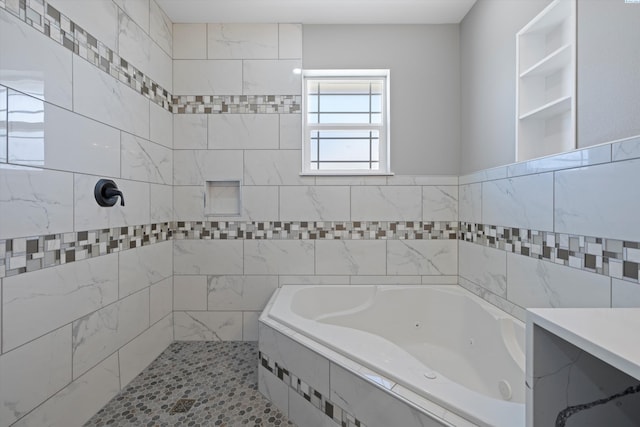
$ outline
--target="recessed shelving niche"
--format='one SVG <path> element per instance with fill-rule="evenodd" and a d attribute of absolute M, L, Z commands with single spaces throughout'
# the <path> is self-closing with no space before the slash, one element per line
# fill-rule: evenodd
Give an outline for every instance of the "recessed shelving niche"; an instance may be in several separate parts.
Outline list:
<path fill-rule="evenodd" d="M 239 216 L 241 212 L 241 185 L 239 180 L 233 180 L 231 181 L 206 181 L 205 188 L 205 216 Z"/>
<path fill-rule="evenodd" d="M 521 161 L 571 150 L 576 147 L 575 125 L 576 121 L 576 0 L 555 0 L 521 30 L 516 35 L 517 56 L 516 77 L 517 84 L 516 131 L 516 161 Z"/>

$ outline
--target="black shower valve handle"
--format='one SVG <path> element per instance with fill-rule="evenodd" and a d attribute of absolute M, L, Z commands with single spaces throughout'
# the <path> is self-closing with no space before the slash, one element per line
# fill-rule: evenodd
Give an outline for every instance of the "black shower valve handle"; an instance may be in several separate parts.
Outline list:
<path fill-rule="evenodd" d="M 117 202 L 117 198 L 120 197 L 120 205 L 125 207 L 124 197 L 122 192 L 118 189 L 116 184 L 113 180 L 105 179 L 100 179 L 96 184 L 94 191 L 94 196 L 97 202 L 101 206 L 106 207 L 110 207 L 114 206 Z"/>

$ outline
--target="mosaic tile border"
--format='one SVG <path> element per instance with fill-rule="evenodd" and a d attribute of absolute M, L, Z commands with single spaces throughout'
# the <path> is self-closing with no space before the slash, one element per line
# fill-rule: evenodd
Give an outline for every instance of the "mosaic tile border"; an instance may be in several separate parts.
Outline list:
<path fill-rule="evenodd" d="M 13 276 L 73 262 L 158 243 L 172 239 L 172 224 L 168 222 L 135 226 L 119 227 L 98 230 L 75 232 L 12 239 L 0 240 L 0 278 Z"/>
<path fill-rule="evenodd" d="M 366 427 L 366 424 L 359 420 L 352 414 L 330 400 L 327 396 L 323 396 L 320 392 L 314 389 L 292 373 L 280 366 L 270 357 L 259 351 L 259 365 L 263 367 L 316 408 L 339 425 L 343 427 Z"/>
<path fill-rule="evenodd" d="M 640 242 L 625 241 L 621 240 L 517 228 L 505 227 L 487 224 L 460 222 L 460 240 L 506 251 L 530 257 L 619 279 L 640 283 Z"/>
<path fill-rule="evenodd" d="M 168 91 L 143 73 L 119 55 L 44 0 L 2 0 L 0 4 L 0 8 L 5 10 L 48 37 L 134 90 L 168 111 L 172 112 L 171 97 Z"/>
<path fill-rule="evenodd" d="M 181 114 L 221 114 L 226 113 L 237 114 L 257 113 L 301 113 L 301 95 L 280 95 L 174 96 L 152 79 L 146 75 L 51 5 L 45 0 L 0 0 L 0 8 L 8 12 L 56 42 L 163 108 L 169 112 Z"/>
<path fill-rule="evenodd" d="M 220 114 L 224 113 L 239 114 L 253 113 L 260 114 L 291 113 L 301 113 L 301 95 L 246 95 L 226 96 L 216 95 L 208 96 L 204 96 L 173 96 L 172 100 L 173 112 L 179 114 Z"/>
<path fill-rule="evenodd" d="M 345 221 L 341 222 L 299 221 L 232 222 L 208 222 L 196 221 L 192 222 L 178 221 L 173 231 L 174 239 L 244 239 L 248 240 L 265 239 L 314 240 L 366 240 L 417 239 L 428 240 L 445 239 L 454 240 L 458 238 L 458 222 L 436 221 L 432 222 L 412 221 Z"/>

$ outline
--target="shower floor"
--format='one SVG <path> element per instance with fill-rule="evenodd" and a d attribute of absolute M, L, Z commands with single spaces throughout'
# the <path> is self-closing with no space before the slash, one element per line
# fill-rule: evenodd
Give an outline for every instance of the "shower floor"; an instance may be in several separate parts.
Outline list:
<path fill-rule="evenodd" d="M 257 377 L 258 355 L 257 342 L 174 342 L 125 388 L 87 422 L 84 426 L 202 426 L 293 426 L 283 414 L 259 393 Z M 191 406 L 186 412 L 176 412 Z"/>

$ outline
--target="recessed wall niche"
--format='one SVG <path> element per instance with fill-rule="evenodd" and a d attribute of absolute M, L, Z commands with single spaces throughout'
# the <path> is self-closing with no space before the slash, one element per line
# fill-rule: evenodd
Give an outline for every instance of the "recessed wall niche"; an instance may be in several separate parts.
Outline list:
<path fill-rule="evenodd" d="M 241 211 L 241 184 L 239 180 L 229 180 L 227 181 L 206 181 L 205 186 L 205 216 L 239 216 Z"/>

